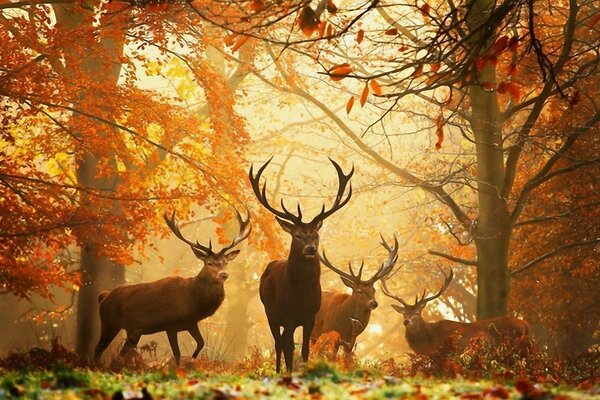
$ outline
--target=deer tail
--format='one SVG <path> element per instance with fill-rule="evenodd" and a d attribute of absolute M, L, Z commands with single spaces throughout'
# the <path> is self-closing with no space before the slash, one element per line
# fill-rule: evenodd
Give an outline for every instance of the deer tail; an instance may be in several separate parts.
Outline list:
<path fill-rule="evenodd" d="M 105 297 L 109 294 L 109 291 L 107 290 L 105 290 L 101 292 L 100 293 L 98 297 L 98 299 L 99 303 L 103 301 Z"/>

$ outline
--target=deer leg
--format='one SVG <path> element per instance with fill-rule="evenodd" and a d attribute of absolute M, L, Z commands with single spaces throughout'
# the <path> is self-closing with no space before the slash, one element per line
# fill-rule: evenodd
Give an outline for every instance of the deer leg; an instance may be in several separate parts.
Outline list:
<path fill-rule="evenodd" d="M 196 358 L 204 346 L 205 343 L 197 325 L 198 324 L 195 324 L 188 329 L 188 331 L 192 337 L 193 337 L 197 344 L 197 346 L 192 356 L 194 358 Z"/>
<path fill-rule="evenodd" d="M 180 364 L 180 351 L 178 343 L 177 333 L 179 333 L 177 331 L 169 330 L 167 333 L 168 339 L 174 355 L 176 365 L 179 366 Z"/>
<path fill-rule="evenodd" d="M 313 320 L 303 326 L 303 332 L 302 353 L 302 357 L 305 363 L 306 362 L 307 362 L 309 357 L 309 353 L 310 347 L 309 348 L 310 340 L 310 339 L 314 325 L 314 318 Z"/>
<path fill-rule="evenodd" d="M 279 373 L 281 369 L 281 356 L 283 348 L 282 343 L 282 336 L 280 332 L 280 328 L 279 324 L 271 321 L 269 321 L 269 326 L 273 337 L 275 341 L 276 363 L 276 372 Z"/>
<path fill-rule="evenodd" d="M 120 356 L 123 356 L 128 354 L 131 350 L 135 349 L 140 339 L 141 335 L 140 333 L 127 331 L 127 339 L 120 352 Z"/>
<path fill-rule="evenodd" d="M 285 358 L 286 370 L 291 373 L 293 369 L 293 361 L 294 345 L 293 336 L 295 328 L 291 326 L 285 327 L 281 338 L 283 350 L 284 360 Z"/>
<path fill-rule="evenodd" d="M 95 347 L 94 358 L 94 363 L 99 364 L 101 356 L 106 349 L 117 334 L 121 328 L 112 326 L 105 324 L 101 324 L 101 335 L 99 341 Z"/>

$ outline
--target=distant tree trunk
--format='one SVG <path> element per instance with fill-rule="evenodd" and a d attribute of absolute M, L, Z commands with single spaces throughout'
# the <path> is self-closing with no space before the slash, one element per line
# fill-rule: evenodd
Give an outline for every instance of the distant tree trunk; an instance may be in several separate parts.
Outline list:
<path fill-rule="evenodd" d="M 124 282 L 124 267 L 97 253 L 95 245 L 102 242 L 103 238 L 96 238 L 95 243 L 86 243 L 86 238 L 81 241 L 81 259 L 80 272 L 82 276 L 82 285 L 78 294 L 76 332 L 76 353 L 84 359 L 90 359 L 99 333 L 98 296 L 101 290 L 110 289 Z M 77 57 L 88 57 L 81 63 L 84 72 L 96 82 L 102 82 L 108 86 L 116 88 L 121 69 L 120 58 L 123 52 L 126 31 L 119 32 L 119 26 L 113 23 L 108 34 L 101 27 L 96 49 L 91 50 L 89 55 L 70 55 Z M 81 187 L 102 190 L 113 190 L 118 183 L 118 172 L 115 154 L 105 149 L 98 149 L 98 154 L 92 145 L 84 149 L 80 148 L 76 172 L 78 183 Z M 91 22 L 82 10 L 78 9 L 72 4 L 54 6 L 57 23 L 70 29 L 75 29 Z M 82 192 L 80 199 L 82 207 L 90 207 L 89 194 Z M 108 166 L 110 172 L 102 177 L 98 177 L 99 165 Z M 119 204 L 113 201 L 110 207 L 113 214 L 120 214 Z M 83 91 L 81 99 L 95 96 L 94 91 Z M 110 60 L 110 66 L 106 67 L 105 60 Z M 105 124 L 105 130 L 114 129 Z M 67 74 L 70 68 L 67 61 Z M 99 130 L 98 135 L 106 134 Z M 98 103 L 103 100 L 98 98 Z"/>
<path fill-rule="evenodd" d="M 477 318 L 481 319 L 506 315 L 507 311 L 509 284 L 508 253 L 510 234 L 508 206 L 506 200 L 501 196 L 505 172 L 502 136 L 502 121 L 496 91 L 486 91 L 480 84 L 485 83 L 494 84 L 496 80 L 495 66 L 491 65 L 480 71 L 476 84 L 472 85 L 469 91 L 472 109 L 471 122 L 476 145 L 479 213 L 476 227 L 474 231 L 478 265 L 477 284 Z M 466 21 L 474 34 L 470 40 L 472 48 L 478 49 L 477 55 L 482 55 L 488 50 L 490 42 L 494 37 L 495 31 L 476 30 L 482 21 L 488 18 L 495 3 L 489 0 L 473 0 L 470 5 Z"/>

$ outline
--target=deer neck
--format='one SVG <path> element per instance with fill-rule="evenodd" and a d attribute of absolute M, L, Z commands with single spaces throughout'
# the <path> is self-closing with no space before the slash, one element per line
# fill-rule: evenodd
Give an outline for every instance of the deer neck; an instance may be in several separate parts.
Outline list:
<path fill-rule="evenodd" d="M 301 250 L 297 250 L 292 247 L 287 260 L 287 269 L 289 273 L 294 281 L 312 282 L 316 280 L 320 281 L 320 262 L 318 256 L 314 257 L 306 257 Z"/>
<path fill-rule="evenodd" d="M 406 328 L 406 339 L 412 349 L 418 353 L 423 353 L 428 351 L 436 346 L 437 340 L 437 335 L 435 330 L 431 324 L 427 322 L 419 315 L 418 325 L 412 325 Z"/>
<path fill-rule="evenodd" d="M 210 274 L 204 267 L 193 279 L 192 277 L 191 287 L 194 297 L 201 301 L 205 301 L 213 299 L 217 300 L 220 299 L 219 304 L 224 300 L 224 282 Z"/>
<path fill-rule="evenodd" d="M 371 309 L 360 304 L 358 300 L 353 296 L 349 295 L 345 302 L 343 306 L 344 310 L 343 314 L 353 319 L 357 320 L 361 325 L 357 328 L 353 329 L 353 332 L 356 336 L 364 331 L 370 319 Z"/>

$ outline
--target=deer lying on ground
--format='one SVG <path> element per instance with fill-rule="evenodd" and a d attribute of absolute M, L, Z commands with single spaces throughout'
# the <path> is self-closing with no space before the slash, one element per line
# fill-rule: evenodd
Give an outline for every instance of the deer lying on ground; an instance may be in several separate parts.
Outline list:
<path fill-rule="evenodd" d="M 352 294 L 323 291 L 321 307 L 317 315 L 312 335 L 313 342 L 317 340 L 322 334 L 333 331 L 339 333 L 339 338 L 333 345 L 333 351 L 329 358 L 335 360 L 340 347 L 343 347 L 346 360 L 351 356 L 357 338 L 367 327 L 371 313 L 379 305 L 375 299 L 374 283 L 383 278 L 391 272 L 397 260 L 398 244 L 396 237 L 394 237 L 394 246 L 392 249 L 382 237 L 381 243 L 388 252 L 388 258 L 371 278 L 366 280 L 361 280 L 364 262 L 362 262 L 357 275 L 355 275 L 351 264 L 349 263 L 350 274 L 344 272 L 333 265 L 327 258 L 324 251 L 321 261 L 324 265 L 338 274 L 345 285 L 352 289 Z"/>
<path fill-rule="evenodd" d="M 175 211 L 169 219 L 165 212 L 164 218 L 171 231 L 181 240 L 190 246 L 196 257 L 202 261 L 204 266 L 194 278 L 168 277 L 154 282 L 120 286 L 110 291 L 105 291 L 99 294 L 100 305 L 101 335 L 95 350 L 94 360 L 98 363 L 102 354 L 120 330 L 125 329 L 128 336 L 120 354 L 125 355 L 136 347 L 141 335 L 166 331 L 176 364 L 180 364 L 180 351 L 176 333 L 187 330 L 197 343 L 193 356 L 195 359 L 205 344 L 198 328 L 198 322 L 214 314 L 224 300 L 225 295 L 223 283 L 229 277 L 225 269 L 227 264 L 239 254 L 239 250 L 229 251 L 248 237 L 251 231 L 250 218 L 244 220 L 236 209 L 235 211 L 240 226 L 238 236 L 228 245 L 218 252 L 213 251 L 211 242 L 205 246 L 187 239 L 182 235 L 175 221 Z"/>
<path fill-rule="evenodd" d="M 343 197 L 348 183 L 354 171 L 353 167 L 349 174 L 345 175 L 338 164 L 330 159 L 337 172 L 339 183 L 338 191 L 332 207 L 326 211 L 324 206 L 319 214 L 307 223 L 302 222 L 302 214 L 299 204 L 297 215 L 287 210 L 282 199 L 281 204 L 282 210 L 277 210 L 269 204 L 266 195 L 266 181 L 261 190 L 259 186 L 260 177 L 270 161 L 266 162 L 254 177 L 252 167 L 249 173 L 252 188 L 260 203 L 275 216 L 277 221 L 285 231 L 293 237 L 288 259 L 269 262 L 261 277 L 259 289 L 260 297 L 265 309 L 270 329 L 275 341 L 276 359 L 276 373 L 281 371 L 281 354 L 283 353 L 287 370 L 291 372 L 293 368 L 294 332 L 300 325 L 303 329 L 302 358 L 306 362 L 309 356 L 309 342 L 316 315 L 321 305 L 320 264 L 318 255 L 319 231 L 324 220 L 348 203 L 352 194 L 351 185 L 347 196 Z"/>
<path fill-rule="evenodd" d="M 529 333 L 529 326 L 527 322 L 521 319 L 512 317 L 499 317 L 481 320 L 469 323 L 446 320 L 442 320 L 435 322 L 426 322 L 422 316 L 422 312 L 427 303 L 441 296 L 448 287 L 453 277 L 453 272 L 451 268 L 449 276 L 443 271 L 445 279 L 441 289 L 434 295 L 425 298 L 425 290 L 420 298 L 416 296 L 414 304 L 409 304 L 401 298 L 390 293 L 386 285 L 386 280 L 382 278 L 382 290 L 385 295 L 399 302 L 400 305 L 392 303 L 392 307 L 404 316 L 404 325 L 406 329 L 405 336 L 410 347 L 415 353 L 428 355 L 439 351 L 450 350 L 454 352 L 461 353 L 467 348 L 472 340 L 477 338 L 490 339 L 497 343 L 505 339 L 518 343 L 527 337 Z"/>

